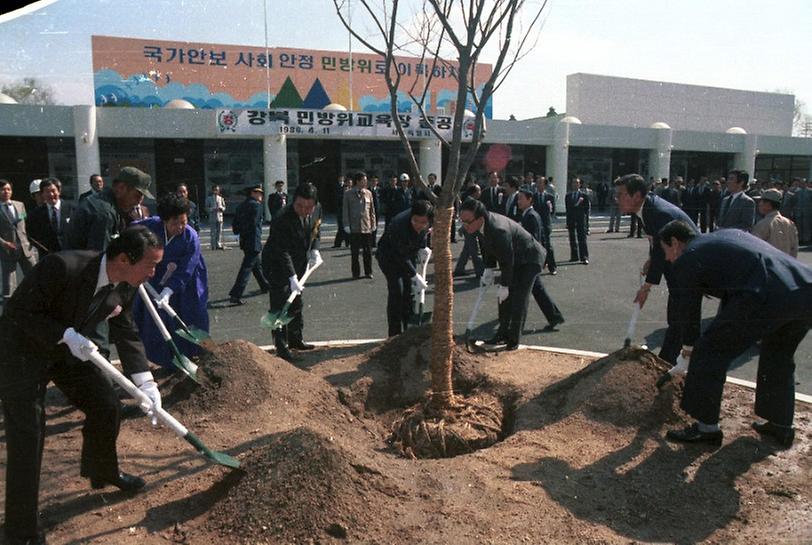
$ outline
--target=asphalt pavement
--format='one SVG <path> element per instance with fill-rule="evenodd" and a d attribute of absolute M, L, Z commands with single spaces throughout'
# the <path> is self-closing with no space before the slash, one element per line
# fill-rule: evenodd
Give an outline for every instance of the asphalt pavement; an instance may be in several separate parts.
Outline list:
<path fill-rule="evenodd" d="M 546 288 L 563 313 L 566 321 L 556 332 L 543 332 L 546 321 L 532 298 L 522 342 L 527 344 L 601 352 L 611 352 L 622 347 L 633 308 L 633 299 L 639 284 L 639 271 L 648 254 L 648 239 L 627 238 L 628 218 L 624 217 L 620 233 L 607 234 L 608 218 L 598 215 L 591 218 L 591 234 L 588 239 L 590 255 L 589 265 L 559 261 L 558 276 L 544 274 L 542 278 Z M 373 257 L 373 279 L 352 280 L 349 248 L 331 249 L 336 230 L 335 222 L 326 221 L 323 227 L 321 248 L 325 263 L 310 279 L 303 294 L 306 341 L 317 341 L 384 338 L 387 334 L 386 313 L 386 282 Z M 260 318 L 268 309 L 268 296 L 260 293 L 254 278 L 250 281 L 243 306 L 229 306 L 228 295 L 242 258 L 233 236 L 225 229 L 228 251 L 210 251 L 208 232 L 200 233 L 209 275 L 211 334 L 216 341 L 240 338 L 262 345 L 272 343 L 270 332 L 260 325 Z M 665 329 L 667 292 L 664 285 L 653 289 L 637 323 L 635 341 L 656 351 L 660 346 Z M 454 280 L 455 297 L 454 308 L 455 333 L 462 334 L 475 300 L 478 285 L 473 275 Z M 812 395 L 812 335 L 807 335 L 796 353 L 796 379 L 798 392 Z M 474 335 L 482 339 L 492 336 L 497 326 L 496 298 L 494 289 L 481 308 Z M 758 348 L 754 347 L 735 362 L 730 376 L 755 381 Z M 569 258 L 568 238 L 562 218 L 555 223 L 552 239 L 557 258 Z M 709 321 L 715 314 L 718 302 L 707 299 L 703 305 L 703 318 Z M 804 247 L 799 258 L 812 267 L 812 247 Z M 460 242 L 452 246 L 455 257 L 463 248 Z M 431 279 L 426 308 L 432 305 Z"/>

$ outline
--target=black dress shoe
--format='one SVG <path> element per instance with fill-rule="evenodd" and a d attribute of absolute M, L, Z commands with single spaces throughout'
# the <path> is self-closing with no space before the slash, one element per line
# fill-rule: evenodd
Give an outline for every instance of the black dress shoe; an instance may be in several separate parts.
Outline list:
<path fill-rule="evenodd" d="M 300 350 L 312 350 L 316 348 L 313 344 L 306 343 L 300 340 L 301 341 L 293 341 L 289 342 L 289 348 Z"/>
<path fill-rule="evenodd" d="M 238 298 L 231 298 L 230 297 L 229 302 L 232 306 L 239 306 L 244 305 L 247 303 L 243 300 Z"/>
<path fill-rule="evenodd" d="M 31 537 L 20 537 L 5 533 L 3 543 L 7 545 L 47 545 L 47 542 L 44 533 L 40 532 L 37 536 Z"/>
<path fill-rule="evenodd" d="M 505 348 L 505 351 L 514 351 L 518 349 L 519 347 L 519 343 L 517 342 L 508 342 Z"/>
<path fill-rule="evenodd" d="M 497 345 L 506 344 L 506 341 L 502 336 L 498 335 L 483 341 L 483 344 L 488 345 Z"/>
<path fill-rule="evenodd" d="M 557 326 L 564 323 L 565 321 L 566 320 L 562 317 L 558 317 L 551 321 L 548 325 L 544 327 L 542 331 L 547 332 L 557 331 Z"/>
<path fill-rule="evenodd" d="M 794 429 L 791 427 L 778 426 L 769 421 L 763 423 L 753 422 L 752 424 L 752 428 L 761 435 L 770 437 L 777 441 L 782 447 L 790 448 L 794 440 Z"/>
<path fill-rule="evenodd" d="M 580 261 L 582 262 L 581 263 L 585 265 L 589 265 L 589 261 L 588 259 L 584 259 Z"/>
<path fill-rule="evenodd" d="M 300 359 L 292 354 L 287 346 L 281 345 L 276 345 L 276 355 L 281 358 L 291 363 L 295 363 L 300 361 Z"/>
<path fill-rule="evenodd" d="M 550 275 L 553 275 L 554 276 L 558 274 L 556 269 L 550 271 Z"/>
<path fill-rule="evenodd" d="M 364 278 L 369 279 L 373 279 L 374 277 L 372 273 L 369 273 L 364 275 Z"/>
<path fill-rule="evenodd" d="M 666 434 L 666 438 L 671 441 L 687 443 L 705 443 L 718 446 L 722 444 L 723 435 L 722 431 L 704 432 L 700 431 L 697 423 L 680 430 L 669 430 Z"/>
<path fill-rule="evenodd" d="M 142 478 L 122 472 L 118 474 L 118 476 L 111 479 L 91 477 L 90 481 L 92 488 L 97 489 L 103 488 L 108 485 L 112 485 L 126 492 L 133 492 L 143 489 L 146 483 Z"/>

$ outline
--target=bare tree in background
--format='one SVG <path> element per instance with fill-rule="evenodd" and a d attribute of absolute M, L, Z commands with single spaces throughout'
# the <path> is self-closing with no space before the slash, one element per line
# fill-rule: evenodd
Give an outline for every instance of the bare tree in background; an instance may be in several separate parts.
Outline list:
<path fill-rule="evenodd" d="M 53 90 L 48 86 L 31 77 L 26 77 L 21 80 L 2 85 L 0 92 L 16 100 L 18 104 L 37 105 L 52 105 L 56 104 Z"/>
<path fill-rule="evenodd" d="M 442 420 L 468 410 L 465 401 L 454 395 L 452 387 L 453 315 L 452 257 L 450 239 L 454 202 L 473 163 L 485 132 L 485 110 L 493 94 L 505 80 L 517 62 L 534 46 L 541 27 L 541 17 L 547 1 L 528 2 L 524 0 L 421 0 L 403 2 L 399 0 L 354 0 L 333 0 L 338 15 L 344 25 L 355 38 L 385 61 L 384 79 L 389 93 L 392 118 L 412 171 L 417 173 L 416 184 L 435 204 L 432 244 L 435 263 L 435 289 L 431 349 L 431 391 L 423 412 L 426 419 Z M 451 140 L 433 131 L 447 151 L 448 163 L 440 195 L 435 197 L 426 185 L 425 177 L 429 173 L 421 173 L 398 113 L 399 95 L 407 95 L 428 126 L 432 126 L 433 118 L 424 106 L 430 91 L 435 68 L 453 66 L 456 70 L 457 91 Z M 416 80 L 408 89 L 404 88 L 395 55 L 414 56 L 429 67 L 425 78 Z M 475 84 L 487 73 L 481 66 L 487 56 L 493 62 L 491 74 L 479 85 Z M 350 17 L 348 11 L 353 5 L 362 17 Z M 463 133 L 472 134 L 470 144 L 464 147 Z M 466 114 L 466 104 L 471 104 L 470 112 Z"/>

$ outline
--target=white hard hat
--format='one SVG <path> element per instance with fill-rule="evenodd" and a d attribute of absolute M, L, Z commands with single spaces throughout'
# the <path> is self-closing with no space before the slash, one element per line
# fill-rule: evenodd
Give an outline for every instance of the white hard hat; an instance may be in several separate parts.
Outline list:
<path fill-rule="evenodd" d="M 401 182 L 402 181 L 406 181 L 410 180 L 410 178 L 408 174 L 404 173 L 402 173 L 399 178 Z"/>
<path fill-rule="evenodd" d="M 30 194 L 34 194 L 40 192 L 40 185 L 42 181 L 41 179 L 35 179 L 30 183 L 29 190 Z"/>

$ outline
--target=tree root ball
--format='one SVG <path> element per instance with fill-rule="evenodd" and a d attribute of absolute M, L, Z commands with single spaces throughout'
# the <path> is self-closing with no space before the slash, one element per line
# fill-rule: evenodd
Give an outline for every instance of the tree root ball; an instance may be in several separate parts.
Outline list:
<path fill-rule="evenodd" d="M 502 438 L 504 411 L 503 403 L 496 397 L 486 393 L 478 393 L 468 398 L 455 397 L 453 406 L 439 411 L 432 409 L 428 401 L 406 410 L 403 416 L 393 424 L 393 431 L 390 441 L 406 456 L 414 458 L 448 458 L 486 448 L 494 444 Z"/>

